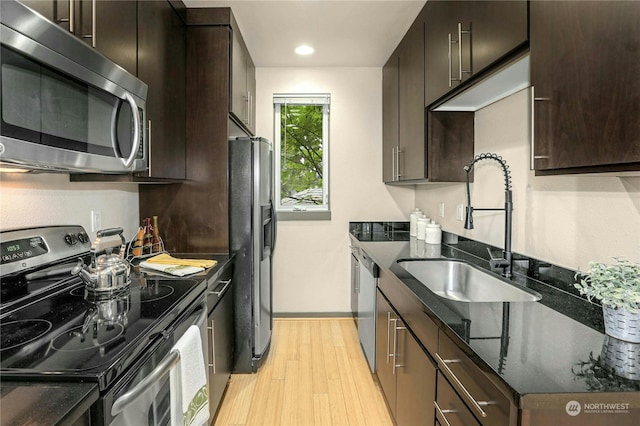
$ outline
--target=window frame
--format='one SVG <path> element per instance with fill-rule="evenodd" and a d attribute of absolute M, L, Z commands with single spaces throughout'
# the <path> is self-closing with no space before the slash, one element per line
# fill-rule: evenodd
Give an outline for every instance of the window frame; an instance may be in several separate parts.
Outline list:
<path fill-rule="evenodd" d="M 330 145 L 329 141 L 330 127 L 330 109 L 331 95 L 327 93 L 306 93 L 302 94 L 282 93 L 273 94 L 274 116 L 274 204 L 279 220 L 327 220 L 331 218 L 330 199 L 330 172 L 329 155 Z M 282 206 L 281 189 L 281 135 L 281 107 L 284 105 L 323 105 L 322 140 L 322 153 L 323 173 L 322 177 L 323 201 L 322 205 Z"/>

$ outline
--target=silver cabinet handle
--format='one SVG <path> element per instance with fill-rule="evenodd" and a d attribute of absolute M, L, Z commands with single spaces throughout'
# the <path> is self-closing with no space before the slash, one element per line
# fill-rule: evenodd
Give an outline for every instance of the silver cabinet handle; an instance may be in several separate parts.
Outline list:
<path fill-rule="evenodd" d="M 390 311 L 388 311 L 387 314 L 387 346 L 386 344 L 387 352 L 387 365 L 390 361 L 391 355 L 390 351 L 391 335 L 391 324 L 392 320 Z"/>
<path fill-rule="evenodd" d="M 216 360 L 215 339 L 215 325 L 214 320 L 211 320 L 211 325 L 208 329 L 210 333 L 211 344 L 210 349 L 211 347 L 211 351 L 210 353 L 212 362 L 210 364 L 209 362 L 209 367 L 213 369 L 212 370 L 213 374 L 216 374 Z"/>
<path fill-rule="evenodd" d="M 458 24 L 458 43 L 457 41 L 458 49 L 458 81 L 462 82 L 462 29 L 460 21 Z"/>
<path fill-rule="evenodd" d="M 396 165 L 395 158 L 395 148 L 392 148 L 392 160 L 391 158 L 392 164 L 392 179 L 390 180 L 394 181 L 396 180 L 395 163 Z"/>
<path fill-rule="evenodd" d="M 152 158 L 151 154 L 152 140 L 152 121 L 148 119 L 147 141 L 147 148 L 148 152 L 147 153 L 148 171 L 148 175 L 152 177 Z"/>
<path fill-rule="evenodd" d="M 94 49 L 96 46 L 96 0 L 92 0 L 91 3 L 91 34 L 84 34 L 83 33 L 82 38 L 91 39 L 91 45 Z"/>
<path fill-rule="evenodd" d="M 467 70 L 463 70 L 462 65 L 462 34 L 468 34 L 470 39 L 469 44 L 471 47 L 471 21 L 469 24 L 469 30 L 462 30 L 462 24 L 460 21 L 458 24 L 458 62 L 459 64 L 458 81 L 462 82 L 463 77 L 463 73 L 470 74 L 472 73 L 472 69 Z M 470 68 L 471 66 L 471 53 L 470 55 Z"/>
<path fill-rule="evenodd" d="M 442 359 L 436 351 L 435 356 L 436 360 L 442 371 L 458 390 L 461 394 L 461 395 L 478 414 L 482 417 L 487 417 L 487 413 L 482 408 L 482 406 L 492 405 L 492 401 L 477 401 L 470 393 L 449 367 L 448 364 L 453 363 L 461 363 L 461 359 L 450 359 L 446 360 Z"/>
<path fill-rule="evenodd" d="M 450 32 L 448 35 L 448 87 L 451 88 L 454 81 L 456 81 L 454 77 L 452 75 L 452 49 L 451 47 L 453 43 L 457 43 L 456 41 L 452 40 L 452 36 Z"/>
<path fill-rule="evenodd" d="M 248 125 L 251 130 L 252 124 L 252 109 L 253 97 L 250 91 L 248 93 L 248 115 L 247 113 L 248 119 Z"/>
<path fill-rule="evenodd" d="M 446 417 L 445 413 L 457 412 L 455 411 L 457 410 L 442 410 L 439 406 L 436 401 L 434 401 L 434 405 L 436 412 L 436 416 L 439 422 L 440 422 L 445 426 L 451 426 L 451 424 Z"/>
<path fill-rule="evenodd" d="M 223 281 L 219 281 L 219 285 L 220 284 L 224 283 L 225 284 L 221 291 L 215 291 L 213 290 L 208 293 L 211 294 L 215 295 L 219 297 L 224 293 L 230 284 L 232 280 L 233 279 L 228 279 L 230 280 Z"/>
<path fill-rule="evenodd" d="M 402 176 L 402 175 L 400 172 L 400 160 L 399 158 L 401 153 L 403 153 L 403 151 L 399 146 L 396 150 L 396 181 L 399 181 Z"/>
<path fill-rule="evenodd" d="M 552 158 L 549 156 L 535 155 L 535 102 L 550 101 L 550 98 L 546 97 L 535 97 L 535 90 L 534 86 L 531 86 L 531 148 L 530 159 L 531 157 L 530 166 L 530 170 L 535 170 L 535 160 L 543 159 L 547 159 Z"/>
<path fill-rule="evenodd" d="M 462 82 L 463 78 L 463 74 L 471 74 L 473 70 L 463 70 L 462 65 L 462 34 L 468 34 L 471 38 L 471 23 L 469 23 L 469 30 L 462 30 L 462 22 L 459 22 L 457 31 L 458 39 L 454 41 L 450 32 L 448 36 L 448 87 L 451 88 L 453 82 Z M 457 78 L 453 74 L 453 68 L 452 59 L 453 55 L 452 50 L 452 44 L 457 44 L 457 51 L 458 63 Z"/>
<path fill-rule="evenodd" d="M 393 361 L 393 365 L 392 372 L 394 376 L 396 373 L 396 366 L 395 359 L 397 352 L 397 330 L 396 328 L 397 318 L 392 320 L 394 323 L 393 345 L 393 355 L 392 355 L 394 359 Z"/>
<path fill-rule="evenodd" d="M 59 23 L 64 23 L 68 22 L 69 24 L 69 31 L 70 33 L 74 33 L 75 20 L 74 17 L 75 9 L 73 0 L 69 0 L 68 12 L 69 12 L 69 19 L 61 18 L 56 21 Z"/>
<path fill-rule="evenodd" d="M 397 324 L 399 320 L 396 320 L 394 328 L 394 366 L 393 364 L 394 370 L 394 375 L 397 370 L 397 368 L 400 368 L 406 366 L 403 364 L 399 364 L 396 362 L 398 358 L 399 355 L 397 351 L 398 330 L 407 330 L 407 328 L 403 326 L 398 326 Z"/>

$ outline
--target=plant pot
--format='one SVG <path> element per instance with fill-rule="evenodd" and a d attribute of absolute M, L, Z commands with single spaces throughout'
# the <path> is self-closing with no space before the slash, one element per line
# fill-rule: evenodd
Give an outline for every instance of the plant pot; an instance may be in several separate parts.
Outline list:
<path fill-rule="evenodd" d="M 616 375 L 632 380 L 640 380 L 640 344 L 623 341 L 606 335 L 602 349 L 601 358 L 604 364 L 613 370 Z"/>
<path fill-rule="evenodd" d="M 633 343 L 640 343 L 640 310 L 634 313 L 623 309 L 618 308 L 618 309 L 603 305 L 603 313 L 605 329 L 606 334 L 620 340 Z"/>

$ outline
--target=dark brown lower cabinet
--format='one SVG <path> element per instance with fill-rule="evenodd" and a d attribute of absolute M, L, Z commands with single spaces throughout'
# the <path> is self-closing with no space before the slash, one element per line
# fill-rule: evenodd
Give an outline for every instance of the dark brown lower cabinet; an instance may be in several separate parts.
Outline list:
<path fill-rule="evenodd" d="M 429 425 L 434 423 L 434 410 L 436 375 L 436 368 L 429 357 L 380 291 L 378 289 L 377 298 L 376 343 L 377 375 L 389 408 L 398 426 L 423 425 Z"/>

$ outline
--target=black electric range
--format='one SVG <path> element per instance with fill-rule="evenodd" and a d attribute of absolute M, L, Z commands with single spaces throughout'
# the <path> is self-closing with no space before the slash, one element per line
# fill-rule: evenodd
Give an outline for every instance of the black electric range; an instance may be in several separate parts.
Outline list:
<path fill-rule="evenodd" d="M 0 376 L 5 380 L 98 382 L 101 393 L 126 373 L 146 351 L 163 339 L 167 339 L 174 323 L 189 309 L 203 300 L 207 282 L 187 279 L 173 279 L 147 275 L 132 267 L 131 284 L 123 291 L 106 296 L 87 291 L 79 277 L 71 276 L 70 269 L 81 258 L 88 262 L 90 245 L 85 230 L 79 226 L 59 226 L 6 231 L 0 232 L 2 298 L 0 302 Z"/>

